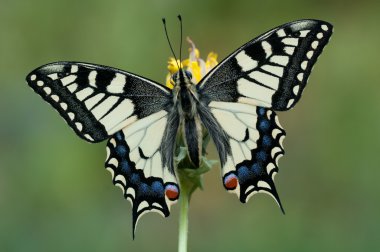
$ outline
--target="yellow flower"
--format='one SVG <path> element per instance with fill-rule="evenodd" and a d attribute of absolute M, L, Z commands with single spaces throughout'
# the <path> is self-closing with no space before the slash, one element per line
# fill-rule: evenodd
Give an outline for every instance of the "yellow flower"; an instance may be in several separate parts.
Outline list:
<path fill-rule="evenodd" d="M 180 64 L 182 68 L 185 67 L 187 67 L 189 60 L 184 60 L 181 64 L 179 60 L 178 59 L 176 63 L 176 60 L 172 57 L 170 57 L 168 63 L 168 69 L 171 74 L 177 73 L 176 72 L 179 70 L 178 67 Z"/>
<path fill-rule="evenodd" d="M 218 64 L 217 59 L 218 55 L 216 53 L 212 52 L 210 52 L 207 57 L 206 64 L 206 70 L 207 72 L 211 70 L 213 68 Z"/>
<path fill-rule="evenodd" d="M 218 55 L 214 52 L 210 52 L 207 57 L 206 62 L 200 57 L 200 53 L 199 51 L 189 37 L 187 40 L 191 46 L 189 49 L 189 58 L 184 60 L 181 63 L 178 59 L 177 62 L 173 57 L 169 58 L 168 64 L 168 68 L 169 72 L 166 77 L 166 86 L 172 89 L 174 85 L 173 80 L 172 82 L 171 76 L 179 70 L 178 67 L 180 65 L 188 71 L 192 73 L 192 81 L 197 84 L 210 70 L 218 64 L 217 59 Z"/>

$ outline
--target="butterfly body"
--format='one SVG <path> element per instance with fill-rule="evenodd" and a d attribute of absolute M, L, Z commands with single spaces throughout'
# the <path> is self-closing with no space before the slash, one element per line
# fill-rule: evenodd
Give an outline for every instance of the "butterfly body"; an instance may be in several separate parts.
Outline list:
<path fill-rule="evenodd" d="M 180 125 L 184 141 L 187 145 L 189 157 L 191 161 L 195 167 L 199 167 L 200 163 L 200 159 L 202 150 L 202 127 L 199 115 L 198 114 L 199 98 L 197 90 L 195 84 L 191 80 L 191 74 L 183 69 L 179 69 L 179 71 L 173 75 L 173 81 L 175 84 L 173 88 L 173 99 L 174 105 L 177 109 L 177 112 L 180 119 Z"/>
<path fill-rule="evenodd" d="M 108 139 L 107 148 L 106 169 L 111 172 L 113 183 L 121 189 L 125 198 L 131 201 L 134 229 L 139 218 L 148 211 L 156 211 L 167 217 L 170 212 L 170 206 L 176 202 L 180 194 L 174 163 L 174 157 L 177 133 L 181 131 L 188 150 L 189 158 L 196 167 L 200 165 L 202 146 L 202 128 L 207 131 L 214 143 L 220 159 L 223 186 L 230 192 L 236 193 L 241 202 L 245 202 L 256 193 L 263 192 L 271 195 L 282 208 L 274 183 L 274 177 L 278 170 L 278 160 L 284 153 L 282 143 L 285 137 L 285 132 L 279 123 L 276 111 L 284 111 L 293 108 L 300 98 L 305 87 L 312 68 L 332 34 L 332 25 L 323 21 L 307 19 L 291 22 L 275 28 L 248 42 L 228 56 L 213 69 L 196 85 L 191 80 L 191 75 L 183 69 L 173 76 L 174 88 L 170 89 L 146 78 L 118 69 L 99 65 L 77 62 L 59 62 L 47 64 L 36 69 L 27 76 L 27 82 L 39 95 L 53 106 L 80 137 L 90 142 L 98 142 Z"/>

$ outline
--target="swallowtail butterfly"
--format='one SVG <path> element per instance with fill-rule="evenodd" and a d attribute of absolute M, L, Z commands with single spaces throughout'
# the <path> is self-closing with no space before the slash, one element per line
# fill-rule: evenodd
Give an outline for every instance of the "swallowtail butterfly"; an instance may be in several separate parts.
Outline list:
<path fill-rule="evenodd" d="M 285 111 L 293 108 L 299 100 L 304 89 L 313 66 L 331 36 L 333 27 L 327 22 L 315 20 L 299 20 L 282 25 L 267 32 L 243 45 L 227 57 L 213 69 L 196 86 L 191 80 L 191 74 L 181 68 L 172 78 L 175 84 L 174 88 L 170 89 L 151 80 L 125 71 L 105 66 L 78 62 L 59 62 L 47 64 L 36 69 L 27 76 L 27 82 L 38 94 L 55 108 L 80 138 L 93 143 L 108 140 L 107 147 L 106 169 L 112 173 L 112 182 L 123 190 L 125 198 L 131 201 L 133 214 L 133 231 L 140 216 L 147 211 L 156 211 L 165 216 L 169 215 L 171 205 L 177 201 L 180 193 L 173 158 L 177 133 L 181 130 L 188 148 L 189 157 L 195 166 L 199 166 L 202 141 L 202 128 L 206 129 L 213 140 L 219 155 L 222 172 L 222 181 L 226 190 L 236 193 L 241 202 L 245 203 L 255 193 L 264 192 L 273 196 L 282 209 L 273 179 L 278 170 L 278 160 L 284 153 L 282 142 L 285 136 L 285 132 L 280 125 L 275 111 Z"/>

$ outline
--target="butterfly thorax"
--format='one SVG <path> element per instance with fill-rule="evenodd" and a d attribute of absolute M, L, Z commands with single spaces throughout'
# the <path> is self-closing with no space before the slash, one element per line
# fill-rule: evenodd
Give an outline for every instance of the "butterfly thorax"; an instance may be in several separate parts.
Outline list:
<path fill-rule="evenodd" d="M 191 74 L 186 71 L 181 69 L 180 71 L 174 74 L 172 78 L 175 84 L 174 86 L 173 93 L 174 104 L 178 110 L 179 117 L 180 117 L 182 133 L 183 137 L 188 149 L 188 153 L 191 160 L 195 167 L 199 167 L 200 163 L 201 150 L 202 142 L 202 127 L 200 118 L 197 111 L 197 107 L 199 102 L 198 95 L 195 84 L 191 80 Z"/>
<path fill-rule="evenodd" d="M 174 104 L 176 104 L 178 108 L 178 111 L 181 117 L 190 119 L 195 117 L 197 112 L 198 95 L 196 89 L 195 84 L 191 81 L 191 77 L 190 73 L 182 69 L 173 75 L 174 87 L 173 93 L 174 95 Z"/>

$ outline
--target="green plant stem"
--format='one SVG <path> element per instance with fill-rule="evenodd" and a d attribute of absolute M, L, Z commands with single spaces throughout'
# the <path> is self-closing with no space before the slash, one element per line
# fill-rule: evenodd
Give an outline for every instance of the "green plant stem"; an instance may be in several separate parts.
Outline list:
<path fill-rule="evenodd" d="M 178 248 L 178 252 L 186 252 L 187 250 L 188 229 L 188 214 L 190 194 L 189 188 L 185 187 L 187 186 L 183 186 L 181 187 L 180 206 L 179 229 L 179 237 Z"/>

